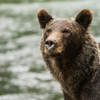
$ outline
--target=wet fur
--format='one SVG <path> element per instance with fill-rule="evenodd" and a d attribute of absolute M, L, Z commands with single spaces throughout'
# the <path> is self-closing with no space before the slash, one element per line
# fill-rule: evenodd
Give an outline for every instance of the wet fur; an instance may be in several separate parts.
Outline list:
<path fill-rule="evenodd" d="M 88 32 L 87 30 L 91 22 L 92 18 L 91 13 L 91 11 L 87 10 L 85 11 L 88 12 L 89 17 L 86 20 L 83 16 L 83 15 L 85 16 L 83 12 L 81 12 L 81 14 L 78 14 L 76 20 L 79 24 L 78 25 L 75 21 L 75 25 L 77 26 L 78 33 L 80 33 L 80 37 L 79 34 L 76 39 L 76 35 L 72 35 L 74 36 L 68 40 L 65 40 L 64 36 L 63 38 L 64 42 L 63 44 L 65 48 L 64 49 L 61 54 L 56 55 L 52 56 L 47 54 L 44 52 L 46 36 L 45 34 L 45 30 L 44 30 L 40 45 L 40 49 L 42 54 L 43 59 L 47 67 L 50 71 L 53 76 L 61 85 L 63 91 L 64 97 L 65 100 L 100 100 L 100 50 L 100 46 Z M 46 29 L 51 22 L 53 25 L 53 21 L 51 20 L 46 27 L 43 23 L 44 28 Z M 84 27 L 81 31 L 80 29 L 83 25 Z M 81 15 L 82 14 L 83 14 L 82 17 L 80 17 Z M 76 31 L 75 29 L 74 31 Z M 74 48 L 74 52 L 73 50 Z"/>
<path fill-rule="evenodd" d="M 98 100 L 100 99 L 100 74 L 100 54 L 98 49 L 98 43 L 96 43 L 94 39 L 90 36 L 86 36 L 86 40 L 83 46 L 79 52 L 80 52 L 76 58 L 75 59 L 67 60 L 62 56 L 54 57 L 47 55 L 42 51 L 42 53 L 44 61 L 49 69 L 51 73 L 55 78 L 61 85 L 63 90 L 66 95 L 65 96 L 65 100 L 67 100 L 66 96 L 69 97 L 74 98 L 71 100 Z M 41 51 L 43 48 L 42 46 L 43 44 L 41 41 L 41 47 L 40 45 Z M 89 96 L 88 94 L 89 92 Z M 99 99 L 97 99 L 98 97 Z"/>

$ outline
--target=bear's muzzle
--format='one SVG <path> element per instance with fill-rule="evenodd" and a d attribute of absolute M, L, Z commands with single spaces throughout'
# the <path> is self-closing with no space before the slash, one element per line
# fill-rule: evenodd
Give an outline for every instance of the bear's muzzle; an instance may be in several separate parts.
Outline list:
<path fill-rule="evenodd" d="M 45 46 L 48 51 L 50 51 L 56 46 L 57 42 L 55 39 L 49 38 L 45 41 Z"/>

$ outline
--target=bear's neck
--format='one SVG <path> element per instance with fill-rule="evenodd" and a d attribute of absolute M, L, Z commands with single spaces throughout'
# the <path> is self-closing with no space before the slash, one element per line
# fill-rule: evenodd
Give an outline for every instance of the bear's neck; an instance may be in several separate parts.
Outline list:
<path fill-rule="evenodd" d="M 87 82 L 89 81 L 87 80 L 91 80 L 91 82 L 93 82 L 92 79 L 91 75 L 94 76 L 96 70 L 99 68 L 100 64 L 100 56 L 98 44 L 95 41 L 91 36 L 88 37 L 86 37 L 85 42 L 83 46 L 81 51 L 73 61 L 73 59 L 69 59 L 69 60 L 64 58 L 60 58 L 50 57 L 47 59 L 44 58 L 45 61 L 47 66 L 54 77 L 61 85 L 62 89 L 69 95 L 73 98 L 78 98 L 76 97 L 77 91 L 78 93 L 81 85 L 81 88 L 83 84 Z M 96 78 L 99 75 L 95 75 Z"/>

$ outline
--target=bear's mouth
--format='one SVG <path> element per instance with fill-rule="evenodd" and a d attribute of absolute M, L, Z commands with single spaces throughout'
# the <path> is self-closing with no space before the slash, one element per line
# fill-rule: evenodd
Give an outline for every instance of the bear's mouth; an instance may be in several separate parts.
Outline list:
<path fill-rule="evenodd" d="M 62 51 L 63 49 L 61 45 L 59 46 L 55 47 L 57 48 L 53 48 L 49 50 L 48 51 L 45 47 L 45 54 L 46 54 L 53 57 L 61 57 L 62 55 Z"/>
<path fill-rule="evenodd" d="M 63 53 L 45 53 L 45 56 L 57 58 L 62 58 L 63 57 Z"/>
<path fill-rule="evenodd" d="M 62 57 L 62 53 L 58 53 L 56 54 L 52 54 L 51 57 L 57 57 L 55 58 L 59 57 Z"/>

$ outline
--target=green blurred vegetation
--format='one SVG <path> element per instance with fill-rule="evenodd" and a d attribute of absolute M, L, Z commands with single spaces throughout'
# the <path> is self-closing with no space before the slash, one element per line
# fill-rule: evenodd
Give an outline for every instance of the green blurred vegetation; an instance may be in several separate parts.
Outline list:
<path fill-rule="evenodd" d="M 26 3 L 39 2 L 44 2 L 57 1 L 62 1 L 60 0 L 0 0 L 0 3 Z M 61 0 L 64 1 L 70 1 L 70 0 Z M 76 0 L 72 0 L 71 1 L 75 1 Z"/>

